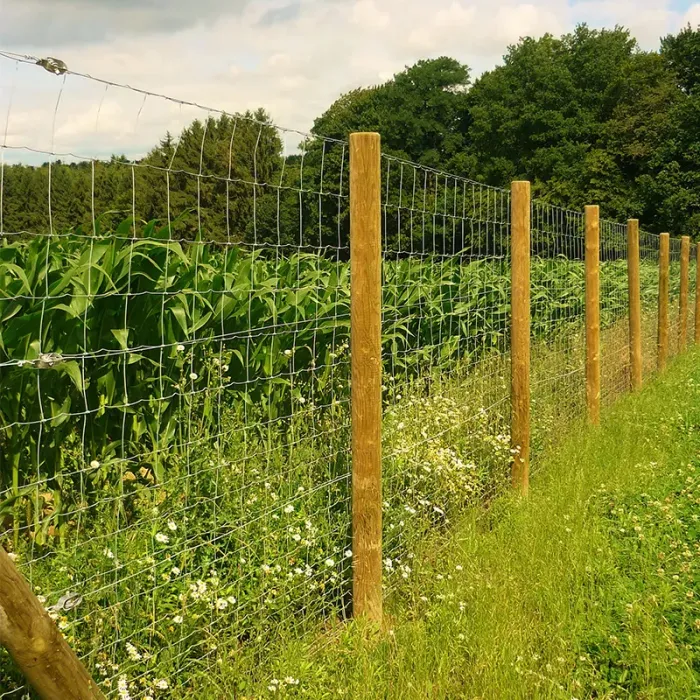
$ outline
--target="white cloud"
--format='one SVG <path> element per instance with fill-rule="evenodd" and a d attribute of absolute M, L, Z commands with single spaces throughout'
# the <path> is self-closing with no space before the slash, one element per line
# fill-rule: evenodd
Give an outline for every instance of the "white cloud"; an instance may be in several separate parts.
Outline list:
<path fill-rule="evenodd" d="M 683 26 L 689 24 L 694 27 L 700 25 L 700 3 L 695 3 L 689 7 L 683 16 L 682 22 Z"/>
<path fill-rule="evenodd" d="M 98 43 L 107 38 L 119 35 L 137 35 L 157 33 L 168 33 L 194 24 L 213 21 L 222 16 L 240 13 L 250 0 L 166 0 L 61 0 L 2 0 L 2 23 L 0 27 L 0 44 L 19 42 L 26 46 L 38 46 L 48 42 L 58 45 L 67 45 L 73 42 Z"/>
<path fill-rule="evenodd" d="M 390 15 L 379 8 L 374 0 L 356 0 L 353 7 L 352 14 L 352 19 L 353 23 L 364 29 L 375 30 L 386 28 L 390 21 Z"/>
<path fill-rule="evenodd" d="M 168 4 L 173 16 L 157 25 L 155 18 L 162 15 L 163 0 L 4 0 L 0 38 L 5 48 L 25 53 L 58 56 L 72 69 L 232 112 L 265 107 L 279 124 L 305 131 L 340 94 L 361 85 L 377 84 L 418 59 L 448 55 L 469 64 L 474 76 L 498 63 L 508 47 L 522 36 L 570 31 L 579 20 L 598 26 L 629 25 L 647 48 L 657 48 L 659 36 L 688 22 L 700 23 L 700 3 L 681 14 L 659 0 L 579 0 L 570 6 L 566 0 L 313 0 L 174 0 Z M 53 112 L 63 79 L 33 66 L 21 66 L 17 72 L 13 63 L 0 58 L 0 138 L 4 131 L 8 102 L 13 96 L 7 142 L 49 150 L 52 140 L 56 149 L 103 156 L 115 151 L 138 156 L 159 140 L 166 130 L 177 132 L 190 120 L 207 112 L 149 97 L 144 104 L 141 95 L 68 76 L 53 130 Z M 55 33 L 39 31 L 28 37 L 29 9 L 49 8 L 60 27 L 84 17 L 83 27 L 98 26 L 91 41 L 67 29 L 57 46 Z M 288 147 L 293 149 L 300 139 L 296 133 L 288 136 Z"/>
<path fill-rule="evenodd" d="M 619 25 L 627 27 L 645 49 L 657 49 L 659 44 L 659 38 L 679 28 L 682 24 L 682 15 L 672 8 L 672 3 L 668 0 L 581 0 L 572 6 L 572 15 L 577 22 L 586 22 L 595 28 Z"/>

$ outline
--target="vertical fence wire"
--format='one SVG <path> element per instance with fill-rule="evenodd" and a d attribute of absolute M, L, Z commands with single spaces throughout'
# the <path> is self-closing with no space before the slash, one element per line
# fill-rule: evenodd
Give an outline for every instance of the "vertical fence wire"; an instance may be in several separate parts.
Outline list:
<path fill-rule="evenodd" d="M 28 61 L 2 59 L 0 146 L 0 450 L 0 539 L 108 697 L 188 696 L 218 664 L 250 668 L 271 651 L 280 636 L 315 620 L 343 618 L 351 606 L 348 144 L 276 127 L 263 113 L 230 114 L 70 73 L 52 76 Z M 382 158 L 384 494 L 384 576 L 388 591 L 412 574 L 414 557 L 469 504 L 491 496 L 507 485 L 510 461 L 510 193 L 385 154 Z M 585 328 L 584 215 L 534 199 L 531 216 L 531 306 L 533 454 L 554 444 L 564 424 L 585 417 Z M 601 353 L 603 402 L 608 403 L 629 387 L 628 305 L 625 226 L 604 220 L 601 224 Z M 644 378 L 656 368 L 659 237 L 642 231 L 639 236 Z M 678 348 L 679 240 L 671 239 L 671 354 Z M 20 698 L 26 691 L 17 671 L 0 651 L 0 698 Z M 155 126 L 165 130 L 161 140 L 126 156 L 112 156 Z M 695 291 L 696 250 L 691 248 L 690 307 Z M 38 104 L 33 93 L 51 96 L 50 103 Z"/>
<path fill-rule="evenodd" d="M 7 110 L 2 147 L 2 238 L 0 277 L 3 346 L 0 359 L 2 465 L 0 479 L 3 542 L 71 644 L 110 697 L 192 692 L 194 680 L 243 644 L 249 659 L 273 642 L 281 630 L 317 616 L 344 615 L 350 578 L 349 521 L 349 294 L 346 144 L 276 128 L 262 115 L 218 113 L 109 85 L 98 85 L 78 75 L 45 76 L 40 68 L 19 61 L 14 67 L 19 88 Z M 99 142 L 99 149 L 67 150 L 76 112 L 63 107 L 85 91 L 97 100 L 86 104 L 90 125 L 97 133 L 108 113 L 123 112 L 128 135 L 136 139 L 145 121 L 185 114 L 182 132 L 137 157 L 104 157 L 100 151 L 119 150 L 119 143 Z M 29 139 L 21 126 L 27 112 L 21 98 L 36 73 L 53 81 L 52 128 Z M 3 656 L 0 683 L 5 697 L 21 697 L 22 679 Z M 41 206 L 23 207 L 23 195 Z"/>
<path fill-rule="evenodd" d="M 409 578 L 419 542 L 441 531 L 466 504 L 505 485 L 510 457 L 509 432 L 509 335 L 508 302 L 510 291 L 509 193 L 386 155 L 382 159 L 383 189 L 383 307 L 385 434 L 383 470 L 385 522 L 383 546 L 386 585 Z"/>
<path fill-rule="evenodd" d="M 629 299 L 627 253 L 627 225 L 604 220 L 600 221 L 600 285 L 601 325 L 600 343 L 601 363 L 601 400 L 604 405 L 610 403 L 631 388 L 629 341 Z"/>
<path fill-rule="evenodd" d="M 669 360 L 679 353 L 680 319 L 680 290 L 681 268 L 681 238 L 670 237 L 669 289 Z"/>
<path fill-rule="evenodd" d="M 659 266 L 659 236 L 640 230 L 640 287 L 641 309 L 642 345 L 642 356 L 643 378 L 646 382 L 656 371 L 657 366 L 658 310 Z"/>
<path fill-rule="evenodd" d="M 567 421 L 575 420 L 585 415 L 585 226 L 584 213 L 560 208 L 539 200 L 533 200 L 531 222 L 531 367 L 533 454 L 534 458 L 555 441 Z"/>

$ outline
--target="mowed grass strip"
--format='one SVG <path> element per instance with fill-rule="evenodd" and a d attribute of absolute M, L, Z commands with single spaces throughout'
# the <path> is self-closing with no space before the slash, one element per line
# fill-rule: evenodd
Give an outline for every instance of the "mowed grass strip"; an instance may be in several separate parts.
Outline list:
<path fill-rule="evenodd" d="M 694 350 L 675 361 L 668 373 L 605 412 L 601 428 L 583 428 L 538 464 L 529 499 L 507 497 L 467 513 L 447 545 L 427 546 L 415 562 L 411 577 L 389 598 L 386 628 L 378 633 L 360 622 L 335 625 L 313 637 L 282 639 L 270 663 L 248 675 L 236 654 L 202 685 L 204 697 L 301 696 L 315 698 L 700 698 L 700 527 L 700 352 Z"/>

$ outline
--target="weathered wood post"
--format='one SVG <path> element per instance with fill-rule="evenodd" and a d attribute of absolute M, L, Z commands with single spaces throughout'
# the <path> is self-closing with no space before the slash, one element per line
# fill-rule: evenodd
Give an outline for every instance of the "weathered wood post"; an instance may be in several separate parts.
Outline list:
<path fill-rule="evenodd" d="M 642 385 L 642 348 L 641 323 L 640 274 L 639 225 L 638 220 L 632 219 L 628 221 L 627 236 L 629 311 L 630 374 L 632 390 L 638 390 Z"/>
<path fill-rule="evenodd" d="M 599 208 L 596 204 L 585 207 L 585 254 L 586 286 L 586 396 L 589 421 L 593 424 L 598 424 L 600 420 L 601 379 L 600 366 L 600 316 L 599 293 L 599 253 L 600 239 Z"/>
<path fill-rule="evenodd" d="M 350 135 L 350 246 L 351 268 L 351 336 L 352 472 L 353 614 L 379 622 L 382 618 L 382 528 L 381 449 L 382 408 L 381 389 L 381 152 L 380 135 L 375 133 L 355 133 Z"/>
<path fill-rule="evenodd" d="M 679 331 L 679 353 L 683 352 L 687 346 L 688 314 L 689 265 L 690 245 L 690 240 L 689 236 L 682 236 L 681 241 L 681 254 L 680 269 L 681 273 L 680 284 L 679 312 L 680 316 Z"/>
<path fill-rule="evenodd" d="M 511 403 L 512 407 L 511 426 L 511 437 L 514 453 L 512 471 L 512 484 L 526 496 L 529 486 L 530 436 L 530 222 L 531 216 L 530 183 L 526 181 L 517 181 L 512 183 L 511 192 L 511 268 L 512 278 L 511 301 L 512 316 L 511 323 Z"/>
<path fill-rule="evenodd" d="M 659 240 L 659 287 L 658 310 L 658 357 L 657 362 L 658 370 L 662 371 L 665 369 L 668 357 L 669 333 L 669 275 L 670 241 L 668 233 L 661 233 Z"/>
<path fill-rule="evenodd" d="M 104 696 L 61 634 L 58 628 L 34 594 L 27 582 L 14 565 L 4 549 L 0 546 L 0 642 L 7 650 L 29 683 L 42 700 L 104 700 Z"/>

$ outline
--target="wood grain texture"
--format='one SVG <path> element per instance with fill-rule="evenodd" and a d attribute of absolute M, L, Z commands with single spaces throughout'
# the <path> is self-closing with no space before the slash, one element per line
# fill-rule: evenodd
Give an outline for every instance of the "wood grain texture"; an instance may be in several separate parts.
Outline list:
<path fill-rule="evenodd" d="M 531 206 L 530 183 L 526 181 L 512 182 L 511 191 L 511 260 L 512 278 L 511 301 L 512 316 L 511 323 L 511 392 L 512 398 L 511 437 L 514 454 L 512 470 L 512 486 L 527 495 L 529 484 L 530 446 L 530 230 Z"/>
<path fill-rule="evenodd" d="M 381 441 L 382 410 L 381 405 L 381 213 L 380 136 L 373 133 L 355 133 L 350 136 L 350 243 L 351 269 L 352 485 L 353 575 L 353 614 L 379 622 L 382 618 L 382 530 Z"/>
<path fill-rule="evenodd" d="M 681 241 L 681 260 L 680 269 L 681 273 L 680 284 L 679 311 L 679 344 L 678 349 L 680 353 L 685 350 L 687 346 L 688 326 L 688 301 L 689 279 L 689 268 L 690 240 L 689 236 L 682 236 Z"/>
<path fill-rule="evenodd" d="M 628 277 L 629 307 L 629 333 L 630 355 L 630 369 L 631 389 L 636 390 L 641 388 L 643 379 L 641 321 L 640 272 L 639 227 L 639 220 L 632 219 L 628 221 L 627 237 Z"/>
<path fill-rule="evenodd" d="M 659 282 L 658 315 L 657 365 L 659 371 L 663 371 L 667 363 L 669 348 L 669 274 L 670 242 L 668 233 L 661 233 L 659 241 Z"/>
<path fill-rule="evenodd" d="M 598 424 L 600 420 L 601 381 L 600 362 L 600 326 L 599 271 L 600 241 L 599 227 L 599 208 L 596 204 L 585 207 L 585 267 L 586 289 L 586 394 L 588 418 L 592 424 Z"/>
<path fill-rule="evenodd" d="M 103 695 L 61 634 L 58 628 L 33 593 L 29 585 L 16 568 L 4 549 L 0 546 L 0 642 L 8 651 L 28 682 L 42 700 L 88 700 L 105 699 Z"/>

